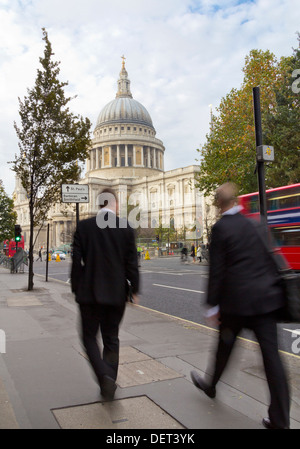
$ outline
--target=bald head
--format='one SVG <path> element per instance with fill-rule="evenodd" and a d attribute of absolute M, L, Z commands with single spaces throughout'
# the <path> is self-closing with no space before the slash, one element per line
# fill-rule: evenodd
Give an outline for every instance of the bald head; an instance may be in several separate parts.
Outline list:
<path fill-rule="evenodd" d="M 222 213 L 234 206 L 237 202 L 238 190 L 237 186 L 234 183 L 228 182 L 219 187 L 216 191 L 215 198 L 217 207 L 219 207 Z"/>

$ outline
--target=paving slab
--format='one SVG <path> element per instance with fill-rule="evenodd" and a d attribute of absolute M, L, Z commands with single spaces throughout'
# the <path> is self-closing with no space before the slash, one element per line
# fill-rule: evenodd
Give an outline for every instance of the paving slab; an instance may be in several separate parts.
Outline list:
<path fill-rule="evenodd" d="M 147 429 L 184 429 L 184 427 L 165 411 L 146 396 L 142 396 L 106 402 L 100 402 L 73 407 L 53 410 L 52 411 L 59 425 L 63 429 Z"/>

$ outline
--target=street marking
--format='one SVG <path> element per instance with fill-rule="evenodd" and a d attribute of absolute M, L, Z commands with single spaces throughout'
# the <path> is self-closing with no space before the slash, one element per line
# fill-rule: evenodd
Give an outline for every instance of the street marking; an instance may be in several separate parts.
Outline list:
<path fill-rule="evenodd" d="M 139 304 L 131 304 L 131 306 L 146 310 L 150 310 L 155 313 L 174 319 L 191 324 L 197 327 L 202 328 L 219 333 L 219 329 L 218 329 L 195 322 L 185 319 L 173 315 L 158 311 L 159 310 L 152 309 L 149 307 L 143 306 Z M 259 344 L 257 341 L 251 340 L 247 338 L 239 336 L 237 336 L 237 340 L 242 340 L 255 345 L 255 346 L 259 346 Z M 294 358 L 300 359 L 300 356 L 294 354 L 283 350 L 279 350 L 279 352 L 288 356 L 290 356 Z"/>
<path fill-rule="evenodd" d="M 181 276 L 185 273 L 177 273 L 165 271 L 152 271 L 148 270 L 146 271 L 142 270 L 139 272 L 143 273 L 147 273 L 164 274 L 177 276 Z"/>
<path fill-rule="evenodd" d="M 175 289 L 180 290 L 193 292 L 200 293 L 204 294 L 206 292 L 195 290 L 189 289 L 176 287 L 172 286 L 163 285 L 161 284 L 152 284 L 152 285 L 160 287 Z"/>

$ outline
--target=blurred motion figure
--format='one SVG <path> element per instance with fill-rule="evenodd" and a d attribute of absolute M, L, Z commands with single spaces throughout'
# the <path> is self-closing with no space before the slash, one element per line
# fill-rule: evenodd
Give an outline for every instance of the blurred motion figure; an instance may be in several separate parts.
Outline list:
<path fill-rule="evenodd" d="M 210 263 L 207 302 L 210 307 L 206 316 L 213 322 L 219 324 L 219 338 L 212 380 L 209 382 L 200 377 L 196 371 L 191 371 L 191 377 L 194 385 L 212 398 L 216 396 L 216 386 L 226 366 L 238 334 L 244 328 L 249 328 L 254 332 L 261 349 L 265 371 L 270 392 L 270 403 L 268 417 L 263 419 L 263 425 L 270 429 L 289 429 L 289 391 L 285 373 L 278 351 L 277 330 L 277 314 L 284 304 L 283 292 L 275 266 L 260 237 L 259 232 L 266 232 L 261 226 L 252 222 L 240 213 L 241 208 L 237 204 L 237 187 L 231 183 L 226 183 L 217 189 L 215 198 L 216 204 L 222 215 L 221 219 L 213 226 L 210 247 Z"/>
<path fill-rule="evenodd" d="M 109 189 L 104 189 L 98 197 L 100 210 L 97 216 L 79 222 L 74 236 L 73 249 L 73 259 L 71 273 L 71 286 L 79 306 L 81 318 L 81 336 L 86 352 L 99 384 L 102 396 L 109 400 L 113 399 L 115 392 L 119 361 L 119 326 L 124 314 L 128 291 L 128 280 L 130 283 L 132 292 L 133 302 L 137 302 L 137 294 L 139 286 L 139 277 L 136 246 L 134 233 L 127 221 L 120 219 L 117 215 L 117 199 L 114 192 Z M 97 340 L 97 334 L 100 329 L 103 345 L 103 353 L 102 355 Z"/>

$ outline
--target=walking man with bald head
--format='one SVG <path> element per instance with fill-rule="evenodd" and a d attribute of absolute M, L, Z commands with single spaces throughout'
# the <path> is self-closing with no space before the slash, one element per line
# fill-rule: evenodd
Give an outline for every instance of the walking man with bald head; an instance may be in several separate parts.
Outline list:
<path fill-rule="evenodd" d="M 201 378 L 195 370 L 191 372 L 192 381 L 196 387 L 212 398 L 216 396 L 216 386 L 227 364 L 238 334 L 244 328 L 249 328 L 254 332 L 261 349 L 266 376 L 270 392 L 269 416 L 263 419 L 263 425 L 270 429 L 289 429 L 289 392 L 285 374 L 278 350 L 277 335 L 277 314 L 284 304 L 283 290 L 274 264 L 259 235 L 260 227 L 255 225 L 247 218 L 239 213 L 241 209 L 237 202 L 237 187 L 231 183 L 226 183 L 217 189 L 215 198 L 216 204 L 222 215 L 221 219 L 213 226 L 210 247 L 210 262 L 207 303 L 210 307 L 207 314 L 213 321 L 219 325 L 219 338 L 212 379 L 208 381 Z"/>

